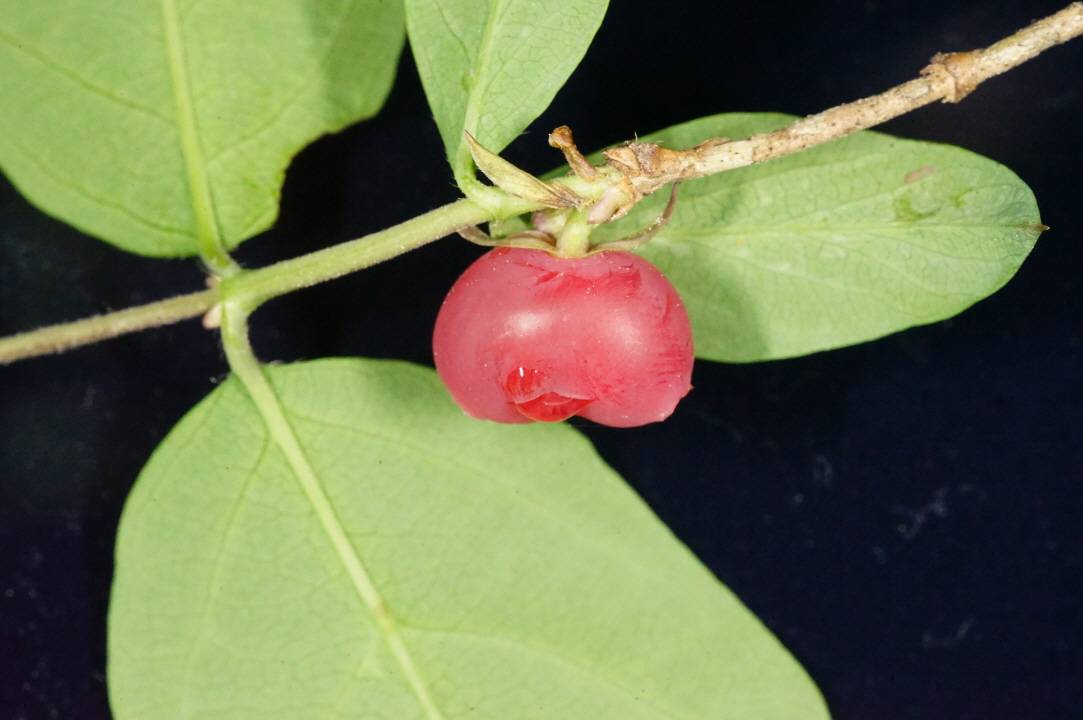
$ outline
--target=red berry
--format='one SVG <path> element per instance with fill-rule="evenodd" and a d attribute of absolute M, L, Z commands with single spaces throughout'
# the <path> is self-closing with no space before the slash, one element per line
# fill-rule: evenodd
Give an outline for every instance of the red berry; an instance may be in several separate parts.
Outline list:
<path fill-rule="evenodd" d="M 502 422 L 561 421 L 575 414 L 608 426 L 627 427 L 665 420 L 690 388 L 693 354 L 691 329 L 681 298 L 660 271 L 644 259 L 626 252 L 601 252 L 574 259 L 559 258 L 541 250 L 498 248 L 482 256 L 463 273 L 446 297 L 436 321 L 433 343 L 436 369 L 456 401 L 470 416 Z"/>

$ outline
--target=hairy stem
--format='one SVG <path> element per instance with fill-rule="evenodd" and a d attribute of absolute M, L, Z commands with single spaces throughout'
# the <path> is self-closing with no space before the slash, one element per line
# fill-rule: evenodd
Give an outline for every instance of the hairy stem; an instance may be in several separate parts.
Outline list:
<path fill-rule="evenodd" d="M 0 339 L 0 365 L 27 358 L 58 352 L 131 332 L 164 325 L 205 314 L 221 301 L 235 300 L 251 311 L 267 300 L 292 291 L 330 280 L 379 263 L 454 233 L 459 229 L 490 220 L 490 214 L 469 200 L 461 200 L 436 209 L 395 226 L 363 237 L 259 269 L 239 272 L 221 281 L 217 289 L 194 293 L 74 322 L 56 325 Z M 523 201 L 515 212 L 528 212 L 540 206 Z"/>
<path fill-rule="evenodd" d="M 72 322 L 54 325 L 36 331 L 26 332 L 0 339 L 0 366 L 20 359 L 60 352 L 72 348 L 148 328 L 162 326 L 202 315 L 218 301 L 217 293 L 212 290 L 205 290 Z"/>
<path fill-rule="evenodd" d="M 469 200 L 459 200 L 379 232 L 295 258 L 282 261 L 261 269 L 246 272 L 222 281 L 222 297 L 242 298 L 250 308 L 277 296 L 351 273 L 377 264 L 451 234 L 462 228 L 491 220 L 490 213 Z M 519 213 L 535 209 L 536 205 L 523 202 Z"/>

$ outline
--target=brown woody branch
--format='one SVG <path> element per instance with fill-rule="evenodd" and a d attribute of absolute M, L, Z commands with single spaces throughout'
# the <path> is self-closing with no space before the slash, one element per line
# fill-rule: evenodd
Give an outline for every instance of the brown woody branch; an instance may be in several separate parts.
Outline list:
<path fill-rule="evenodd" d="M 627 202 L 621 212 L 669 182 L 707 176 L 795 153 L 871 127 L 939 100 L 953 103 L 958 102 L 986 80 L 1014 68 L 1050 48 L 1083 34 L 1083 2 L 1075 2 L 1065 8 L 982 50 L 937 54 L 916 78 L 880 94 L 835 107 L 800 120 L 785 128 L 739 140 L 715 138 L 687 150 L 667 149 L 656 144 L 634 142 L 605 151 L 607 163 L 623 176 Z"/>

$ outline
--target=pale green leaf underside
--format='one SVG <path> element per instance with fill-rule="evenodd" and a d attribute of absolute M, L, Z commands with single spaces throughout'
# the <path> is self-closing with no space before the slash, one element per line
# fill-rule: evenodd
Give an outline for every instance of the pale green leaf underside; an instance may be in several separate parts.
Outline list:
<path fill-rule="evenodd" d="M 821 698 L 798 665 L 746 609 L 707 572 L 573 430 L 563 425 L 503 426 L 467 419 L 453 406 L 431 370 L 389 361 L 332 360 L 270 368 L 270 380 L 356 552 L 379 591 L 424 685 L 443 717 L 505 720 L 826 719 Z M 160 446 L 138 480 L 121 520 L 110 618 L 109 665 L 111 697 L 117 718 L 433 718 L 423 710 L 346 573 L 294 477 L 238 382 L 231 378 L 188 414 Z"/>
<path fill-rule="evenodd" d="M 210 190 L 210 215 L 225 245 L 232 247 L 274 223 L 280 189 L 288 160 L 310 140 L 376 113 L 389 89 L 404 34 L 402 4 L 393 0 L 266 0 L 220 3 L 191 0 L 65 0 L 0 0 L 0 168 L 30 200 L 49 213 L 123 249 L 151 256 L 190 256 L 198 251 L 196 215 L 186 159 Z M 184 132 L 193 131 L 197 146 L 182 151 Z M 188 77 L 187 88 L 175 83 L 178 69 Z M 176 19 L 174 36 L 168 32 L 170 14 Z M 177 97 L 190 99 L 190 114 Z"/>
<path fill-rule="evenodd" d="M 406 0 L 407 23 L 411 46 L 425 91 L 450 160 L 458 175 L 471 159 L 463 140 L 463 130 L 470 131 L 482 145 L 498 153 L 544 111 L 584 55 L 603 18 L 609 0 Z"/>
<path fill-rule="evenodd" d="M 740 362 L 790 357 L 861 342 L 913 326 L 951 317 L 998 289 L 1014 274 L 1040 235 L 1038 209 L 1030 189 L 1007 168 L 963 149 L 866 132 L 786 158 L 682 184 L 673 219 L 641 252 L 667 274 L 685 299 L 693 323 L 697 355 L 707 359 Z M 699 119 L 642 138 L 672 147 L 689 147 L 709 137 L 742 138 L 786 125 L 794 118 L 776 114 L 728 114 Z M 615 238 L 652 222 L 668 195 L 663 191 L 640 205 L 628 218 L 597 230 L 599 239 Z"/>

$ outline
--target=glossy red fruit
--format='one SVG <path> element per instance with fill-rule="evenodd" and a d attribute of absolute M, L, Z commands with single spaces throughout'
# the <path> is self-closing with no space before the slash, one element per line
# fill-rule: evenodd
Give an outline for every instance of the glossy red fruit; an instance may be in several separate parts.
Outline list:
<path fill-rule="evenodd" d="M 458 404 L 471 416 L 502 422 L 559 421 L 577 415 L 608 426 L 627 427 L 665 420 L 689 389 L 694 353 L 689 320 L 679 295 L 657 268 L 636 255 L 619 251 L 602 252 L 575 259 L 561 259 L 541 250 L 498 248 L 481 257 L 465 271 L 447 295 L 436 321 L 433 344 L 436 369 Z"/>

